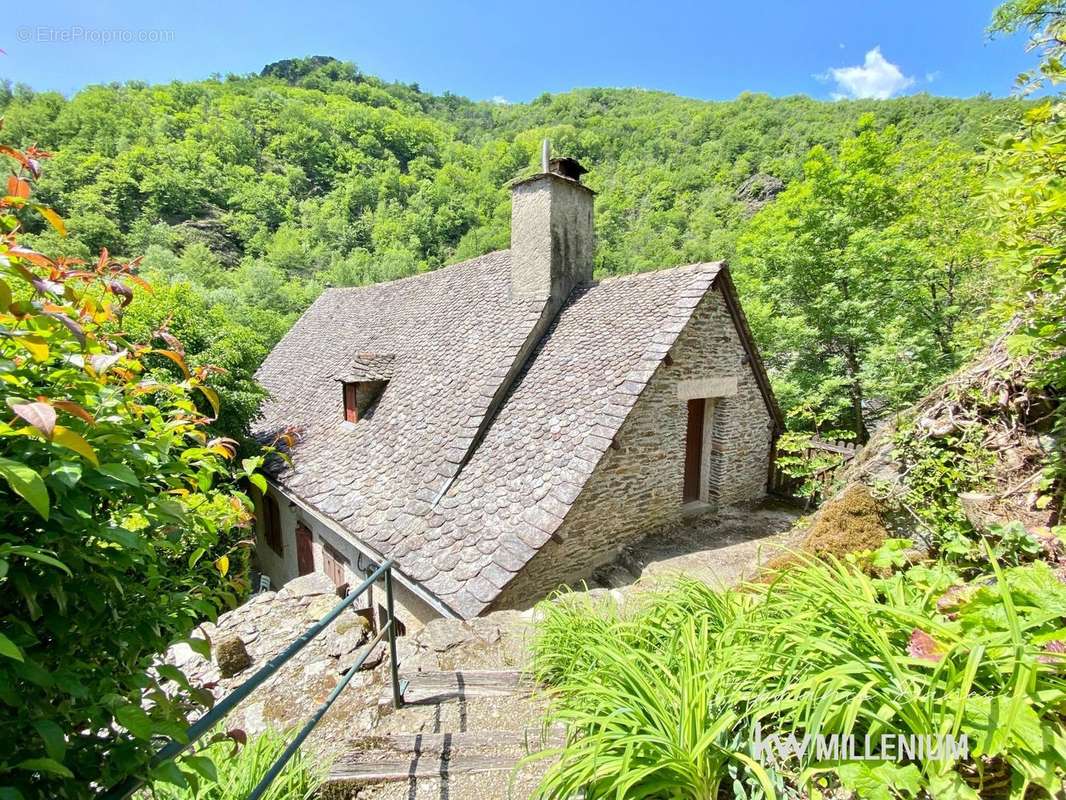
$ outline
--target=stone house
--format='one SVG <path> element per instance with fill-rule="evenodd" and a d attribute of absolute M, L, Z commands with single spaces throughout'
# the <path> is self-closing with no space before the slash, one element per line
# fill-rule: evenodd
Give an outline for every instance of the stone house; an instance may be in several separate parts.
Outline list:
<path fill-rule="evenodd" d="M 627 544 L 722 506 L 753 501 L 764 495 L 781 418 L 725 264 L 708 263 L 593 281 L 593 197 L 575 160 L 555 159 L 545 171 L 513 184 L 511 248 L 416 276 L 372 286 L 325 290 L 266 359 L 257 376 L 270 395 L 255 433 L 265 440 L 288 428 L 296 433 L 290 462 L 273 471 L 267 496 L 258 498 L 257 559 L 276 584 L 313 570 L 323 571 L 339 585 L 358 583 L 370 565 L 395 558 L 398 613 L 408 627 L 439 616 L 470 618 L 495 609 L 528 606 L 561 584 L 583 579 Z"/>

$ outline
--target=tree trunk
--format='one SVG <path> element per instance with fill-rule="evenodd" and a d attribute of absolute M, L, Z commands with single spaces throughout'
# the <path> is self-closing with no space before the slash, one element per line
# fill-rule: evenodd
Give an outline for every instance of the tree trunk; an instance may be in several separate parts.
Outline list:
<path fill-rule="evenodd" d="M 849 392 L 852 404 L 853 422 L 853 427 L 858 444 L 865 444 L 870 438 L 865 424 L 862 406 L 863 398 L 863 393 L 859 375 L 859 365 L 853 344 L 849 343 L 846 347 L 846 364 L 850 383 Z"/>

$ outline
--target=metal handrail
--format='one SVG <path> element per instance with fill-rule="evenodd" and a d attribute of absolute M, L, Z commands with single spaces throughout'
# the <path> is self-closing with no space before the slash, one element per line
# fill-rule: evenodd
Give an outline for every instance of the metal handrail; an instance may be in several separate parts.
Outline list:
<path fill-rule="evenodd" d="M 151 760 L 149 768 L 154 768 L 178 756 L 192 745 L 317 636 L 348 608 L 383 575 L 385 580 L 387 620 L 370 643 L 364 648 L 363 653 L 344 675 L 342 679 L 264 776 L 249 796 L 249 800 L 258 800 L 268 788 L 332 704 L 340 695 L 386 633 L 389 643 L 390 675 L 392 686 L 394 707 L 399 708 L 403 703 L 404 686 L 399 679 L 398 670 L 392 578 L 393 559 L 384 562 L 319 621 L 310 627 L 279 654 L 269 660 L 247 680 L 216 704 L 187 729 L 184 742 L 173 739 L 160 749 Z M 132 777 L 104 795 L 105 800 L 126 800 L 144 784 L 144 779 Z"/>

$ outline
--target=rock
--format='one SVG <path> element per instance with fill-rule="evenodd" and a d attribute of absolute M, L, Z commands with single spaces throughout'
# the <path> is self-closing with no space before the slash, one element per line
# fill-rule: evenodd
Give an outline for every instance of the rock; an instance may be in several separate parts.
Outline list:
<path fill-rule="evenodd" d="M 418 643 L 436 652 L 443 652 L 460 645 L 471 638 L 471 631 L 466 624 L 460 621 L 445 619 L 432 619 L 417 635 Z"/>
<path fill-rule="evenodd" d="M 304 612 L 304 618 L 309 622 L 317 622 L 334 608 L 339 600 L 334 594 L 327 596 L 320 596 L 313 598 L 307 607 Z"/>
<path fill-rule="evenodd" d="M 200 655 L 193 651 L 191 647 L 185 643 L 180 643 L 171 647 L 168 652 L 168 661 L 180 669 L 184 669 L 196 665 L 204 660 Z"/>
<path fill-rule="evenodd" d="M 262 732 L 268 727 L 264 720 L 264 703 L 261 701 L 248 705 L 244 711 L 243 725 L 242 729 L 249 735 L 255 735 Z"/>
<path fill-rule="evenodd" d="M 309 677 L 324 674 L 329 671 L 330 667 L 332 666 L 332 662 L 325 660 L 311 662 L 305 666 L 303 671 L 304 677 Z"/>
<path fill-rule="evenodd" d="M 318 595 L 324 595 L 336 596 L 336 589 L 332 582 L 323 573 L 313 572 L 294 579 L 285 584 L 283 588 L 278 592 L 278 596 L 284 593 L 285 598 L 300 598 Z"/>
<path fill-rule="evenodd" d="M 371 623 L 367 618 L 354 612 L 349 614 L 344 614 L 334 622 L 332 627 L 335 634 L 340 635 L 346 634 L 357 629 L 362 631 L 364 636 L 368 635 L 371 629 Z"/>
<path fill-rule="evenodd" d="M 356 626 L 339 635 L 329 637 L 326 646 L 326 654 L 337 659 L 355 650 L 367 640 L 366 629 L 360 626 Z"/>
<path fill-rule="evenodd" d="M 976 531 L 983 532 L 988 532 L 990 523 L 995 521 L 995 517 L 992 508 L 996 500 L 995 496 L 989 494 L 976 492 L 965 492 L 958 495 L 959 503 L 964 514 Z"/>
<path fill-rule="evenodd" d="M 214 658 L 222 677 L 227 678 L 232 677 L 250 666 L 252 662 L 244 643 L 239 636 L 232 635 L 221 639 L 215 644 Z"/>
<path fill-rule="evenodd" d="M 271 591 L 267 591 L 255 595 L 248 601 L 246 605 L 251 606 L 269 602 L 275 599 L 277 592 Z"/>
<path fill-rule="evenodd" d="M 386 646 L 383 642 L 379 642 L 370 653 L 360 668 L 361 672 L 374 669 L 385 660 Z M 338 667 L 338 671 L 343 674 L 360 658 L 367 649 L 365 646 L 352 653 L 350 658 L 341 658 Z"/>

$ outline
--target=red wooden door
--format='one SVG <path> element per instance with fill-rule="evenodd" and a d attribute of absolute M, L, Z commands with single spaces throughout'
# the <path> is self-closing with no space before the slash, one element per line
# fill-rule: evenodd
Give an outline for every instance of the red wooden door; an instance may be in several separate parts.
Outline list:
<path fill-rule="evenodd" d="M 314 560 L 312 542 L 312 534 L 309 528 L 302 523 L 297 523 L 296 528 L 296 543 L 298 567 L 298 573 L 302 576 L 310 573 L 314 571 Z"/>
<path fill-rule="evenodd" d="M 702 458 L 703 433 L 705 410 L 705 399 L 690 399 L 687 405 L 688 414 L 687 422 L 683 498 L 684 502 L 698 501 L 700 497 L 700 477 Z"/>
<path fill-rule="evenodd" d="M 350 563 L 348 559 L 327 543 L 323 542 L 323 569 L 326 574 L 338 589 L 347 586 L 346 568 Z"/>

